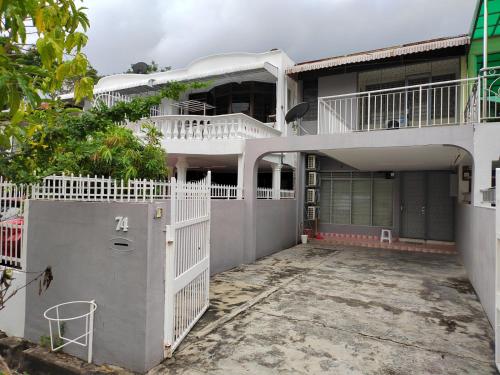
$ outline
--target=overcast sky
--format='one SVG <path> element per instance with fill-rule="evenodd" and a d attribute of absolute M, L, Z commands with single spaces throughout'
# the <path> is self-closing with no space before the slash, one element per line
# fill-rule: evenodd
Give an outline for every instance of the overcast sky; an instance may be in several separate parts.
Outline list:
<path fill-rule="evenodd" d="M 283 49 L 294 61 L 299 62 L 437 37 L 468 33 L 475 6 L 477 0 L 212 0 L 85 0 L 91 24 L 86 52 L 91 62 L 101 75 L 124 72 L 133 62 L 155 60 L 162 66 L 183 67 L 196 58 L 212 54 L 227 52 L 262 52 L 274 48 Z"/>

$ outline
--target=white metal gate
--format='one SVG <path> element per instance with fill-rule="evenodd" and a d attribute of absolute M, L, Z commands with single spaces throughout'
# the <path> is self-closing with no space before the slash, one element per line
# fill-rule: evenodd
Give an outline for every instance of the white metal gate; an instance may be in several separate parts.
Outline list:
<path fill-rule="evenodd" d="M 167 236 L 165 288 L 165 317 L 164 336 L 167 356 L 171 354 L 206 310 L 209 305 L 210 221 L 210 189 L 211 177 L 209 171 L 207 177 L 201 181 L 192 183 L 178 182 L 173 178 L 171 182 L 171 208 L 170 223 L 167 227 Z"/>

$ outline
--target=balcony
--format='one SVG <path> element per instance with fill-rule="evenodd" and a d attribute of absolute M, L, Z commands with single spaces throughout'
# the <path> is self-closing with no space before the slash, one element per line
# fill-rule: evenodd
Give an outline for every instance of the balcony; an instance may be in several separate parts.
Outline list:
<path fill-rule="evenodd" d="M 150 117 L 136 122 L 128 122 L 127 126 L 133 130 L 137 135 L 141 136 L 141 126 L 146 121 L 152 122 L 163 135 L 164 141 L 207 140 L 246 139 L 267 138 L 280 136 L 282 131 L 275 129 L 275 123 L 264 123 L 245 114 L 241 113 L 218 115 L 192 115 L 183 113 L 201 112 L 205 113 L 209 109 L 215 109 L 212 105 L 192 100 L 181 102 L 173 103 L 169 105 L 182 114 L 164 114 L 158 106 L 150 108 Z M 92 106 L 96 106 L 99 102 L 109 107 L 119 102 L 128 102 L 133 99 L 127 95 L 111 92 L 96 95 Z"/>
<path fill-rule="evenodd" d="M 333 134 L 407 128 L 418 128 L 436 126 L 456 125 L 500 120 L 500 111 L 499 79 L 498 68 L 490 68 L 483 77 L 440 82 L 339 95 L 318 98 L 318 134 Z"/>
<path fill-rule="evenodd" d="M 181 141 L 198 140 L 251 139 L 276 137 L 281 135 L 280 131 L 267 124 L 241 113 L 211 116 L 205 115 L 174 115 L 152 116 L 149 119 L 162 134 L 166 141 L 175 140 Z M 140 134 L 140 127 L 142 122 L 127 124 L 132 128 L 136 134 Z"/>

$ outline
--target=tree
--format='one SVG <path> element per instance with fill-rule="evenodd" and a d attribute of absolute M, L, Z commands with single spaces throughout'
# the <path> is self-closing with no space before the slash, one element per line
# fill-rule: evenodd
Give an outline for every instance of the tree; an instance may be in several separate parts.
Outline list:
<path fill-rule="evenodd" d="M 188 89 L 205 87 L 200 83 L 186 83 L 170 82 L 157 95 L 135 98 L 130 102 L 119 102 L 110 108 L 101 103 L 89 111 L 83 111 L 75 108 L 67 109 L 59 102 L 54 102 L 47 108 L 34 111 L 28 117 L 29 122 L 35 125 L 32 132 L 24 132 L 13 151 L 0 152 L 0 169 L 4 177 L 13 182 L 34 182 L 43 177 L 54 174 L 96 175 L 126 180 L 136 178 L 162 180 L 166 178 L 169 172 L 166 162 L 167 155 L 160 142 L 162 134 L 148 120 L 151 107 L 160 104 L 162 98 L 166 97 L 177 100 L 182 92 Z M 128 121 L 139 122 L 143 135 L 140 139 L 128 128 L 121 124 Z"/>
<path fill-rule="evenodd" d="M 84 75 L 69 76 L 63 80 L 60 90 L 56 90 L 54 94 L 58 95 L 73 92 L 75 87 L 76 82 L 85 77 L 89 77 L 92 81 L 93 85 L 95 85 L 101 77 L 93 66 L 92 66 L 89 61 L 86 71 Z M 39 53 L 36 47 L 32 46 L 24 53 L 20 57 L 20 61 L 25 65 L 42 68 L 42 61 Z"/>
<path fill-rule="evenodd" d="M 62 87 L 65 80 L 75 78 L 74 86 L 75 98 L 79 102 L 85 97 L 92 97 L 93 80 L 87 76 L 88 60 L 81 50 L 87 42 L 85 32 L 90 25 L 83 7 L 77 7 L 74 0 L 0 0 L 0 109 L 9 109 L 0 119 L 0 146 L 9 147 L 11 137 L 18 137 L 20 131 L 31 131 L 30 125 L 26 120 L 26 115 L 37 108 L 43 100 L 54 96 Z M 23 126 L 18 126 L 23 122 Z"/>

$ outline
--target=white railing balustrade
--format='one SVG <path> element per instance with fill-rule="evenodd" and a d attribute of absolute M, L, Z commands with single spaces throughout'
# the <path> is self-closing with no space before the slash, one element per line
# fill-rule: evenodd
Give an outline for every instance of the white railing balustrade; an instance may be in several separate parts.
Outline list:
<path fill-rule="evenodd" d="M 266 138 L 279 136 L 281 132 L 251 117 L 241 113 L 231 114 L 214 116 L 176 115 L 153 116 L 146 120 L 152 122 L 161 133 L 166 141 L 173 140 L 206 140 L 229 139 L 243 139 Z M 127 124 L 136 134 L 141 135 L 141 121 Z"/>
<path fill-rule="evenodd" d="M 242 191 L 243 189 L 233 185 L 225 185 L 211 184 L 211 198 L 214 199 L 241 199 L 242 195 Z"/>
<path fill-rule="evenodd" d="M 318 98 L 318 134 L 329 134 L 404 128 L 416 128 L 432 126 L 453 125 L 472 123 L 478 122 L 480 114 L 477 104 L 480 83 L 478 78 L 454 80 L 402 87 L 323 97 Z"/>
<path fill-rule="evenodd" d="M 272 188 L 268 188 L 258 187 L 257 190 L 257 199 L 275 199 L 276 194 L 274 194 L 275 190 Z M 280 189 L 279 194 L 279 199 L 294 199 L 295 197 L 295 190 Z"/>
<path fill-rule="evenodd" d="M 481 121 L 500 121 L 500 67 L 489 67 L 491 68 L 481 69 L 482 77 L 481 77 L 479 86 L 482 96 L 480 112 Z"/>
<path fill-rule="evenodd" d="M 295 192 L 296 191 L 292 190 L 281 189 L 280 192 L 280 199 L 294 199 L 295 197 Z"/>
<path fill-rule="evenodd" d="M 482 195 L 482 202 L 485 203 L 495 204 L 496 202 L 496 189 L 495 187 L 491 187 L 491 188 L 480 190 L 480 191 Z"/>
<path fill-rule="evenodd" d="M 105 93 L 100 93 L 95 95 L 92 103 L 92 107 L 96 107 L 99 103 L 106 105 L 109 108 L 120 102 L 129 102 L 133 99 L 132 98 L 126 95 L 118 93 L 119 92 L 103 92 Z"/>
<path fill-rule="evenodd" d="M 273 199 L 273 190 L 272 188 L 268 188 L 258 187 L 257 190 L 257 199 Z"/>

